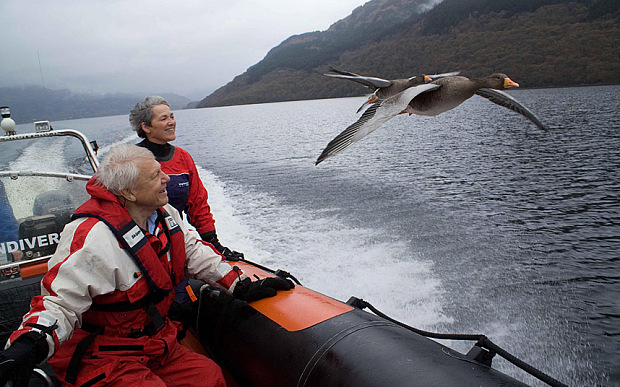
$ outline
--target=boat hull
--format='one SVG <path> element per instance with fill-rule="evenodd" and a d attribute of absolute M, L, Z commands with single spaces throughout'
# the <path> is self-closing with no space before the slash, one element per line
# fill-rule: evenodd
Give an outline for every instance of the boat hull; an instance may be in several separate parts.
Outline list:
<path fill-rule="evenodd" d="M 294 290 L 254 303 L 247 304 L 206 287 L 202 291 L 198 319 L 198 335 L 202 344 L 221 365 L 231 373 L 239 385 L 264 386 L 383 386 L 527 386 L 522 383 L 469 357 L 375 315 L 298 286 Z M 272 311 L 281 303 L 299 303 L 300 309 L 293 311 L 293 316 L 304 321 L 315 312 L 320 298 L 326 310 L 334 312 L 332 317 L 324 317 L 308 326 L 303 323 L 293 329 L 290 320 L 280 324 L 280 316 Z M 337 309 L 338 304 L 345 309 Z"/>

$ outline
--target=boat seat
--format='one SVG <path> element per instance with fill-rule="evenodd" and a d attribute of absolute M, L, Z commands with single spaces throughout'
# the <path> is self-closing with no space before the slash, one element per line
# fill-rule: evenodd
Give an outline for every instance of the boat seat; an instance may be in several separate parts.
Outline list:
<path fill-rule="evenodd" d="M 71 216 L 75 209 L 71 197 L 65 192 L 58 190 L 50 190 L 42 193 L 36 196 L 33 206 L 33 216 L 31 216 L 18 220 L 19 228 L 20 248 L 25 253 L 26 259 L 31 259 L 53 254 L 55 250 L 60 234 L 66 225 L 70 220 Z"/>
<path fill-rule="evenodd" d="M 54 215 L 56 219 L 57 229 L 58 233 L 60 233 L 64 227 L 64 225 L 68 223 L 72 214 L 75 209 L 75 207 L 70 196 L 65 192 L 58 190 L 50 190 L 52 191 L 47 191 L 40 194 L 35 198 L 33 206 L 33 216 L 42 216 L 50 214 Z"/>

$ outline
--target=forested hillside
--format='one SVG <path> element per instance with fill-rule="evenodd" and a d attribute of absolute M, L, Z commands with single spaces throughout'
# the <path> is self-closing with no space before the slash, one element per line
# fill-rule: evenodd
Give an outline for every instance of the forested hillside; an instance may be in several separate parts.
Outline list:
<path fill-rule="evenodd" d="M 620 0 L 445 0 L 428 12 L 424 12 L 433 2 L 408 0 L 374 0 L 355 10 L 352 15 L 331 26 L 327 31 L 310 33 L 291 37 L 269 52 L 265 58 L 229 83 L 201 101 L 197 106 L 202 107 L 361 95 L 368 90 L 349 82 L 339 81 L 320 75 L 330 66 L 360 73 L 388 78 L 406 77 L 421 73 L 432 73 L 459 70 L 466 76 L 486 75 L 498 71 L 504 72 L 525 87 L 549 87 L 620 83 Z"/>

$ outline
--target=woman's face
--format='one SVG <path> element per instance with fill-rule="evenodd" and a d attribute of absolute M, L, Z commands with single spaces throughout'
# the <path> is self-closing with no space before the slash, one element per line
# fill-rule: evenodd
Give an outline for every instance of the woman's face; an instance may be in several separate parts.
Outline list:
<path fill-rule="evenodd" d="M 159 144 L 165 144 L 176 139 L 175 131 L 176 133 L 176 122 L 169 106 L 163 104 L 152 106 L 152 110 L 154 117 L 150 124 L 142 123 L 142 127 L 149 141 Z"/>

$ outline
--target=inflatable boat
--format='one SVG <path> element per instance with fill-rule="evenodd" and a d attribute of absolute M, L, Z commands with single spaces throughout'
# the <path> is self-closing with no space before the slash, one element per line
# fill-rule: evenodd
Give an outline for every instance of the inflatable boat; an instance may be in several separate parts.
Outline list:
<path fill-rule="evenodd" d="M 270 269 L 243 259 L 234 263 L 249 275 L 260 278 L 279 276 L 294 280 L 297 284 L 294 289 L 280 292 L 274 297 L 247 303 L 233 298 L 207 285 L 195 284 L 195 292 L 200 295 L 194 307 L 191 327 L 182 344 L 213 358 L 223 368 L 229 386 L 352 386 L 525 386 L 527 385 L 493 368 L 492 360 L 495 355 L 501 356 L 549 385 L 560 386 L 564 384 L 520 361 L 482 335 L 454 335 L 425 332 L 393 320 L 366 301 L 353 297 L 346 302 L 339 301 L 305 287 L 292 275 L 286 271 Z M 54 250 L 60 233 L 74 209 L 86 199 L 85 182 L 97 170 L 96 143 L 89 142 L 83 134 L 74 130 L 45 130 L 35 133 L 0 137 L 0 155 L 12 156 L 4 150 L 8 145 L 15 156 L 30 153 L 35 156 L 49 148 L 49 144 L 37 149 L 34 142 L 65 137 L 76 139 L 82 155 L 72 152 L 70 171 L 59 172 L 37 167 L 49 166 L 50 162 L 15 163 L 0 159 L 0 180 L 4 187 L 4 200 L 11 205 L 17 228 L 18 235 L 12 240 L 0 241 L 0 339 L 3 343 L 28 309 L 30 298 L 38 293 L 40 280 L 47 270 L 47 262 Z M 473 340 L 474 344 L 468 353 L 460 353 L 432 339 Z M 48 385 L 56 385 L 49 369 L 38 370 L 33 375 Z M 34 167 L 21 170 L 24 165 Z"/>

